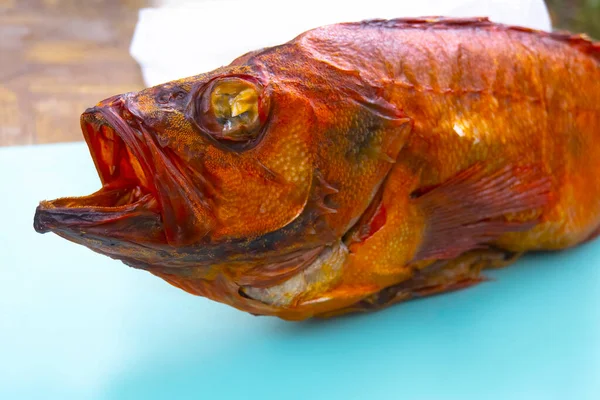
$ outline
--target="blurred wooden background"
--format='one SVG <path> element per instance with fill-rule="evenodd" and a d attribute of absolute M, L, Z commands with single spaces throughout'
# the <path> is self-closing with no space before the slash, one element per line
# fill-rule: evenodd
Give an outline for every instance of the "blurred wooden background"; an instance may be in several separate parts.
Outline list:
<path fill-rule="evenodd" d="M 0 146 L 58 142 L 82 140 L 79 124 L 79 116 L 86 108 L 111 95 L 141 89 L 143 84 L 139 68 L 127 51 L 136 21 L 138 9 L 147 5 L 147 0 L 0 0 Z M 600 40 L 600 0 L 547 0 L 555 26 L 564 29 L 586 33 Z"/>
<path fill-rule="evenodd" d="M 0 145 L 31 144 L 82 140 L 79 124 L 79 116 L 83 110 L 104 98 L 119 93 L 141 89 L 143 84 L 139 68 L 128 52 L 129 44 L 137 18 L 137 10 L 146 3 L 142 0 L 0 0 Z"/>

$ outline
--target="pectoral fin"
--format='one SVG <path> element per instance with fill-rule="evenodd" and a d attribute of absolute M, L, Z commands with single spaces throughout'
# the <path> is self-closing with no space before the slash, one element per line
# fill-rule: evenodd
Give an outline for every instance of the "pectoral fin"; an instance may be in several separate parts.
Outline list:
<path fill-rule="evenodd" d="M 489 173 L 482 164 L 475 164 L 436 187 L 418 196 L 411 201 L 425 214 L 426 226 L 422 243 L 414 260 L 449 259 L 454 258 L 470 250 L 482 248 L 505 233 L 530 229 L 539 222 L 542 208 L 548 204 L 551 198 L 551 183 L 549 177 L 542 172 L 542 168 L 537 166 L 508 166 Z M 528 218 L 509 218 L 527 212 Z"/>

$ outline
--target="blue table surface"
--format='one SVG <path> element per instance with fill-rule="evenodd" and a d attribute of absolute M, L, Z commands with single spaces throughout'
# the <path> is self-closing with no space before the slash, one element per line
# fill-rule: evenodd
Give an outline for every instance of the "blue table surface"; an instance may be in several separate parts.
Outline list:
<path fill-rule="evenodd" d="M 40 199 L 91 193 L 100 185 L 85 145 L 69 144 L 0 149 L 0 211 L 2 215 L 0 243 L 0 399 L 362 399 L 600 399 L 600 240 L 562 253 L 529 255 L 510 268 L 486 273 L 494 279 L 470 289 L 398 305 L 380 312 L 328 320 L 291 323 L 268 317 L 254 317 L 203 298 L 191 296 L 142 271 L 138 271 L 51 234 L 39 235 L 32 228 L 33 211 Z"/>

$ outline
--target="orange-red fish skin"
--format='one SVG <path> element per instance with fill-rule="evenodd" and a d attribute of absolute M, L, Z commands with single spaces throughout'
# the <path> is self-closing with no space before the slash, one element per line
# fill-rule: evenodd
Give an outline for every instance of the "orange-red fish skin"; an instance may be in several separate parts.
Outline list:
<path fill-rule="evenodd" d="M 205 202 L 191 211 L 180 205 L 172 227 L 190 217 L 189 227 L 203 226 L 203 233 L 182 231 L 169 245 L 198 243 L 208 249 L 196 266 L 185 248 L 138 249 L 121 251 L 104 249 L 100 243 L 59 231 L 61 235 L 142 268 L 191 293 L 208 297 L 254 314 L 271 315 L 293 320 L 380 308 L 407 299 L 469 286 L 483 280 L 482 269 L 511 263 L 520 252 L 571 248 L 597 234 L 600 222 L 600 46 L 581 36 L 544 32 L 492 23 L 486 19 L 413 18 L 338 24 L 314 29 L 281 46 L 252 52 L 215 71 L 152 88 L 125 98 L 132 114 L 141 119 L 160 145 L 155 147 L 183 176 L 189 168 Z M 229 151 L 216 140 L 202 136 L 181 100 L 221 79 L 245 79 L 247 87 L 259 87 L 268 103 L 257 104 L 267 132 L 245 151 Z M 284 285 L 294 274 L 302 274 L 299 294 Z M 322 277 L 314 283 L 313 265 L 322 265 Z M 289 299 L 276 291 L 291 290 Z M 265 298 L 252 298 L 247 293 L 258 293 Z"/>

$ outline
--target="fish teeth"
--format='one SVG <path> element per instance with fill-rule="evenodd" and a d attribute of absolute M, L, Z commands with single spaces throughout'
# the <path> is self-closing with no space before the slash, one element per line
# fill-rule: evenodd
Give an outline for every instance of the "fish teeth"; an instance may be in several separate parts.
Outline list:
<path fill-rule="evenodd" d="M 106 125 L 102 125 L 101 127 L 101 131 L 105 138 L 109 140 L 114 141 L 114 131 L 111 127 Z"/>
<path fill-rule="evenodd" d="M 115 133 L 114 129 L 107 125 L 102 125 L 99 130 L 100 137 L 105 140 L 101 140 L 102 153 L 101 156 L 104 162 L 107 166 L 110 177 L 113 177 L 115 174 L 119 160 L 120 145 L 120 141 L 115 139 Z"/>
<path fill-rule="evenodd" d="M 145 173 L 139 161 L 133 154 L 129 148 L 127 148 L 127 154 L 129 158 L 129 162 L 141 185 L 145 187 L 148 187 L 148 181 Z"/>

